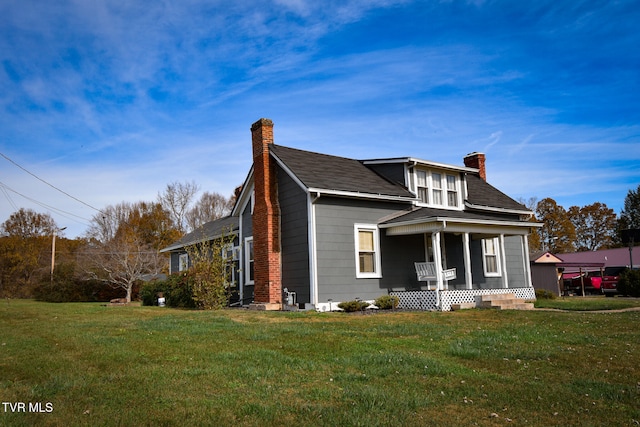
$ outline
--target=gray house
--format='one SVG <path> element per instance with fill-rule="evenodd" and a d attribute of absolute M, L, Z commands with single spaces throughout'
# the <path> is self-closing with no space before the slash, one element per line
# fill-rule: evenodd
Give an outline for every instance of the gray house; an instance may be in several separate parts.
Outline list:
<path fill-rule="evenodd" d="M 294 303 L 301 308 L 325 311 L 336 307 L 337 303 L 354 299 L 371 300 L 386 294 L 398 295 L 404 308 L 448 310 L 456 303 L 473 302 L 477 295 L 511 293 L 522 299 L 535 299 L 531 280 L 527 237 L 533 224 L 529 220 L 533 213 L 486 182 L 484 153 L 472 153 L 464 158 L 464 167 L 407 157 L 365 160 L 356 160 L 274 145 L 272 120 L 261 119 L 252 125 L 253 163 L 228 221 L 237 221 L 238 292 L 240 301 L 253 301 L 254 306 L 261 309 L 282 309 L 285 305 Z"/>

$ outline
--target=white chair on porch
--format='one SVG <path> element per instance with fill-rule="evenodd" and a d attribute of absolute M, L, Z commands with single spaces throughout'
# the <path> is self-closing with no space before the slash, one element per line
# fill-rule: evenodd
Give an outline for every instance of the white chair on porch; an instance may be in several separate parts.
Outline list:
<path fill-rule="evenodd" d="M 416 262 L 414 263 L 418 281 L 424 281 L 429 282 L 427 286 L 428 286 L 429 290 L 435 290 L 437 287 L 437 283 L 432 284 L 431 281 L 437 281 L 437 277 L 436 264 L 433 262 Z M 449 269 L 443 270 L 442 275 L 444 281 L 453 280 L 457 278 L 456 268 Z"/>

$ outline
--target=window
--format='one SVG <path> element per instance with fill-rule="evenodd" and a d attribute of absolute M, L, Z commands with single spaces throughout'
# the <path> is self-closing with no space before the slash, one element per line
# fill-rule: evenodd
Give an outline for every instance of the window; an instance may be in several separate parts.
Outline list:
<path fill-rule="evenodd" d="M 429 203 L 428 193 L 427 176 L 427 172 L 423 170 L 417 170 L 416 174 L 417 180 L 417 194 L 421 202 L 425 203 Z"/>
<path fill-rule="evenodd" d="M 442 192 L 442 175 L 439 173 L 432 173 L 433 198 L 433 204 L 438 205 L 443 205 Z"/>
<path fill-rule="evenodd" d="M 381 277 L 379 241 L 378 230 L 375 225 L 360 225 L 356 224 L 354 228 L 355 230 L 356 256 L 356 278 L 377 278 Z"/>
<path fill-rule="evenodd" d="M 447 189 L 447 202 L 448 206 L 454 207 L 458 207 L 458 195 L 456 181 L 456 177 L 451 175 L 446 175 Z"/>
<path fill-rule="evenodd" d="M 483 259 L 483 264 L 485 276 L 491 277 L 492 276 L 496 277 L 501 276 L 500 266 L 499 249 L 499 242 L 498 238 L 493 238 L 489 239 L 482 239 Z"/>
<path fill-rule="evenodd" d="M 184 254 L 180 254 L 179 258 L 178 271 L 183 271 L 188 269 L 189 265 L 189 260 L 188 255 L 189 254 L 185 253 Z"/>
<path fill-rule="evenodd" d="M 420 203 L 426 204 L 432 206 L 458 208 L 460 205 L 460 181 L 459 176 L 425 170 L 415 169 L 415 184 L 416 194 Z"/>
<path fill-rule="evenodd" d="M 254 256 L 253 237 L 245 238 L 245 285 L 254 285 Z"/>

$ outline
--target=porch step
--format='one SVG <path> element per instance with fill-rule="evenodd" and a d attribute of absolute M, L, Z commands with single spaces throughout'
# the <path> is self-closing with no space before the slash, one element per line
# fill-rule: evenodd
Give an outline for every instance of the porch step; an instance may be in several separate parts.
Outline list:
<path fill-rule="evenodd" d="M 534 308 L 534 303 L 526 303 L 524 299 L 516 298 L 514 293 L 509 293 L 505 294 L 485 295 L 476 296 L 476 307 L 481 308 L 492 308 L 502 310 L 530 310 Z"/>
<path fill-rule="evenodd" d="M 451 310 L 455 311 L 458 310 L 469 309 L 476 308 L 476 303 L 460 303 L 456 304 L 451 304 Z"/>

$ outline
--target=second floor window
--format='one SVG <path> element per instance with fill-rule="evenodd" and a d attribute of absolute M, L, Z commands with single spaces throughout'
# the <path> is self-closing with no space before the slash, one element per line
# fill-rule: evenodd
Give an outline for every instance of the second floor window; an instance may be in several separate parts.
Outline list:
<path fill-rule="evenodd" d="M 421 203 L 433 206 L 438 206 L 456 208 L 460 207 L 460 181 L 459 176 L 438 172 L 416 169 L 415 174 L 415 182 L 416 194 Z"/>

